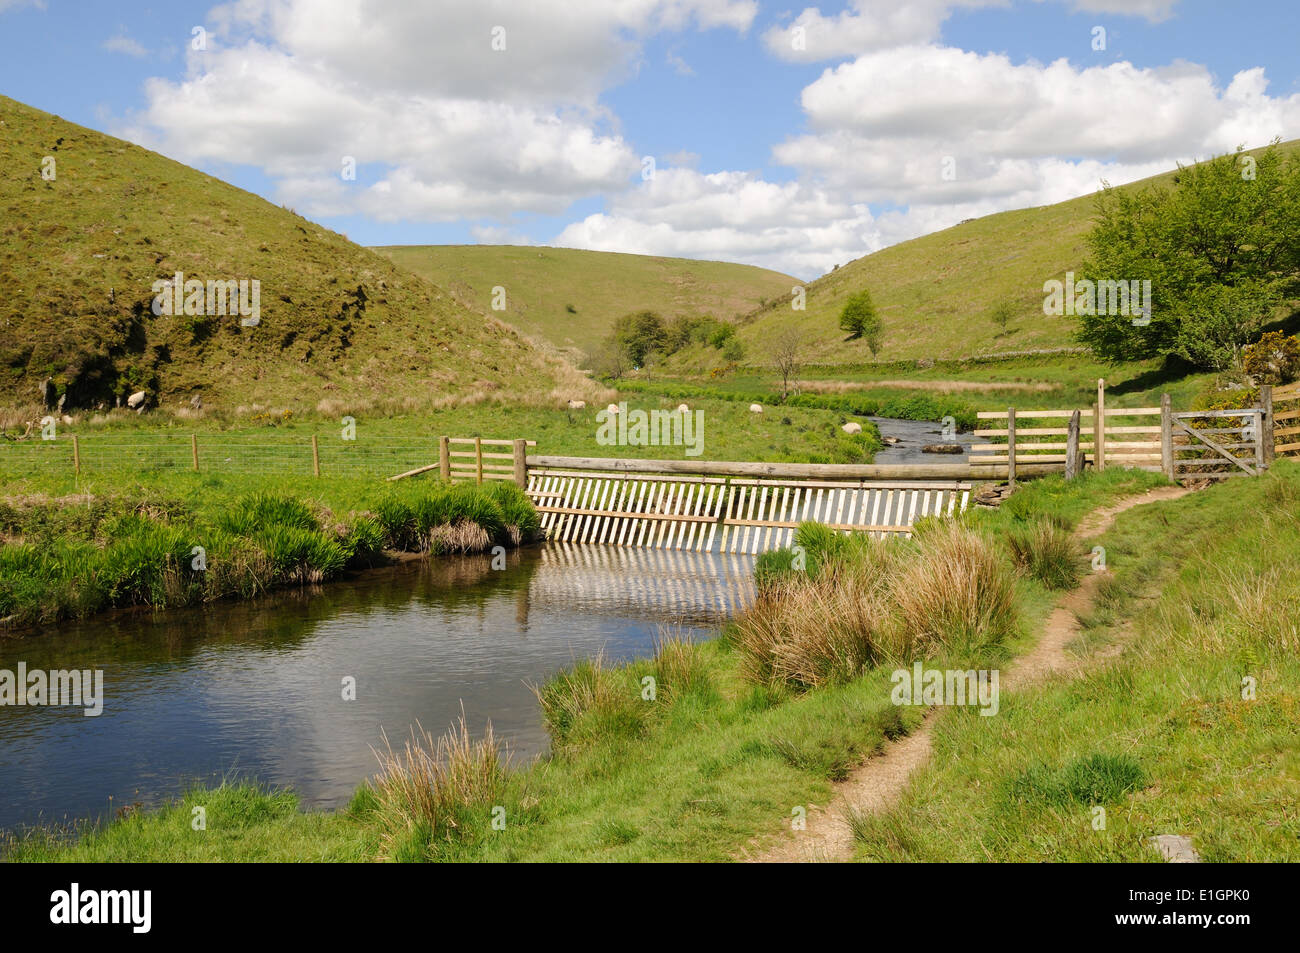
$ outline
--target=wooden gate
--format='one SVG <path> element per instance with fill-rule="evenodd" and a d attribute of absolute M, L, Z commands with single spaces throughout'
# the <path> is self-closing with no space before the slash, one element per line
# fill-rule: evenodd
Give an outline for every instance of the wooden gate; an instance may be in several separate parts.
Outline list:
<path fill-rule="evenodd" d="M 1264 410 L 1258 407 L 1239 410 L 1225 410 L 1180 412 L 1171 414 L 1173 477 L 1177 479 L 1224 479 L 1232 476 L 1257 475 L 1265 468 L 1264 427 Z"/>
<path fill-rule="evenodd" d="M 754 554 L 790 545 L 799 522 L 816 521 L 842 532 L 867 532 L 878 538 L 893 534 L 908 536 L 916 519 L 926 516 L 949 515 L 966 510 L 971 484 L 957 481 L 901 481 L 895 482 L 756 479 L 535 469 L 529 468 L 527 490 L 541 516 L 541 527 L 548 539 L 709 552 Z"/>

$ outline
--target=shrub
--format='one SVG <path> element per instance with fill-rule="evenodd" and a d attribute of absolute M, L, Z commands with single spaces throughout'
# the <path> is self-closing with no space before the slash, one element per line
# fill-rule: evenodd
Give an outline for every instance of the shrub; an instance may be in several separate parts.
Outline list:
<path fill-rule="evenodd" d="M 1072 536 L 1068 531 L 1049 519 L 1042 519 L 1027 527 L 1009 530 L 1005 538 L 1013 560 L 1018 568 L 1053 590 L 1070 589 L 1077 585 L 1081 570 L 1081 559 Z"/>

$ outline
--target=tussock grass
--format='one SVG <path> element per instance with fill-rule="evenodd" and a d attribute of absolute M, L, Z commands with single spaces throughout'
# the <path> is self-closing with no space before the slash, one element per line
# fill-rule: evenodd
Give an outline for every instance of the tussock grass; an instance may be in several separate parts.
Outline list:
<path fill-rule="evenodd" d="M 1013 560 L 1019 569 L 1043 583 L 1049 589 L 1058 590 L 1075 588 L 1082 572 L 1082 556 L 1069 530 L 1058 521 L 1043 517 L 1026 528 L 1013 528 L 1004 536 Z"/>
<path fill-rule="evenodd" d="M 385 858 L 402 861 L 428 859 L 436 841 L 454 838 L 471 822 L 476 823 L 504 798 L 509 760 L 488 724 L 482 739 L 472 740 L 463 712 L 449 731 L 437 738 L 417 723 L 401 750 L 394 750 L 385 735 L 385 750 L 375 752 L 381 769 L 369 786 L 373 794 L 372 811 L 380 828 L 380 841 Z"/>

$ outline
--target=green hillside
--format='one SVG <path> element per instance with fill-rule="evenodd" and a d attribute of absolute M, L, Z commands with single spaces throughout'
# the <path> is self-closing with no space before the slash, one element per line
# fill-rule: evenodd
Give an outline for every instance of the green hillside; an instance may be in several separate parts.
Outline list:
<path fill-rule="evenodd" d="M 780 273 L 749 265 L 535 246 L 389 246 L 376 249 L 409 270 L 448 289 L 464 306 L 496 314 L 525 332 L 560 347 L 586 351 L 607 333 L 617 317 L 635 311 L 651 309 L 666 317 L 707 314 L 726 319 L 735 318 L 759 308 L 763 302 L 788 295 L 799 280 Z M 493 288 L 504 287 L 506 310 L 492 312 Z"/>
<path fill-rule="evenodd" d="M 466 310 L 451 295 L 386 259 L 285 209 L 150 151 L 0 96 L 0 328 L 0 405 L 25 412 L 40 405 L 47 378 L 67 409 L 109 407 L 141 388 L 167 408 L 198 395 L 207 406 L 237 408 L 257 405 L 294 410 L 416 409 L 491 398 L 547 403 L 597 392 L 572 366 L 541 353 L 511 327 Z M 155 316 L 153 282 L 177 273 L 203 281 L 260 281 L 260 324 L 243 327 L 239 316 Z"/>
<path fill-rule="evenodd" d="M 1092 225 L 1096 196 L 1089 195 L 1056 204 L 993 214 L 887 248 L 851 262 L 807 285 L 805 311 L 793 311 L 788 295 L 749 316 L 740 334 L 752 363 L 765 363 L 775 333 L 794 322 L 805 331 L 805 360 L 841 364 L 874 360 L 864 341 L 847 342 L 837 323 L 847 296 L 864 288 L 870 291 L 884 326 L 883 347 L 876 360 L 958 359 L 987 354 L 1073 346 L 1074 317 L 1043 315 L 1043 282 L 1079 268 L 1086 255 L 1085 239 Z M 1004 330 L 991 320 L 991 310 L 1006 301 L 1014 311 Z M 1130 189 L 1171 178 L 1172 172 L 1125 186 Z M 1300 148 L 1300 139 L 1283 145 L 1283 149 Z"/>

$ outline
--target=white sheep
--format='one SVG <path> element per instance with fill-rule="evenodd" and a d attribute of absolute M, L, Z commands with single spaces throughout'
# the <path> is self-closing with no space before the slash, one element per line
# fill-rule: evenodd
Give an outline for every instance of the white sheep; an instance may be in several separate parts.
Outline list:
<path fill-rule="evenodd" d="M 861 432 L 862 428 L 860 424 L 856 422 L 850 422 L 843 424 L 841 429 L 847 434 L 857 434 Z"/>
<path fill-rule="evenodd" d="M 686 414 L 690 412 L 690 409 L 686 403 L 680 403 L 676 409 L 676 412 L 682 414 Z"/>
<path fill-rule="evenodd" d="M 763 409 L 761 405 L 756 403 L 751 403 L 749 406 L 749 412 L 759 414 L 763 413 Z"/>
<path fill-rule="evenodd" d="M 607 408 L 607 412 L 611 415 L 617 415 L 619 412 L 619 406 L 614 403 L 610 403 Z"/>
<path fill-rule="evenodd" d="M 576 400 L 570 399 L 567 403 L 569 410 L 581 410 L 585 409 L 586 405 L 585 401 L 581 400 Z"/>

